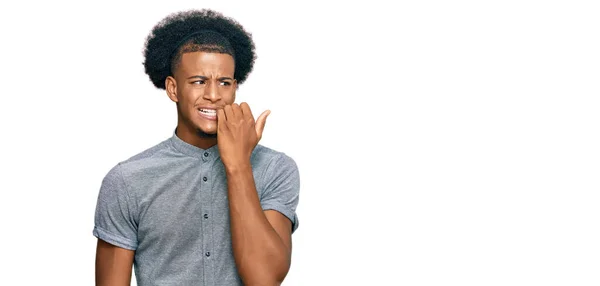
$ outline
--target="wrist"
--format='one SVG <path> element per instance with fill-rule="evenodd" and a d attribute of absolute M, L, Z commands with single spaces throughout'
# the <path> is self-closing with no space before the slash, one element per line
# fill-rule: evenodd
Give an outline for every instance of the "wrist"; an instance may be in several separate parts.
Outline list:
<path fill-rule="evenodd" d="M 225 170 L 227 175 L 233 175 L 244 172 L 251 171 L 251 164 L 249 160 L 246 162 L 247 161 L 242 162 L 238 162 L 225 165 Z"/>

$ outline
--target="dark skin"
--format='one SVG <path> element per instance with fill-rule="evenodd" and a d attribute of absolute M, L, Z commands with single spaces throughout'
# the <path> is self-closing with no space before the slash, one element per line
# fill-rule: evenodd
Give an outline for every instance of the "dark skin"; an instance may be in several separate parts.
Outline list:
<path fill-rule="evenodd" d="M 249 157 L 261 138 L 269 111 L 265 111 L 255 120 L 248 103 L 234 104 L 237 85 L 233 75 L 235 68 L 233 57 L 227 54 L 200 52 L 191 52 L 183 55 L 179 66 L 173 75 L 166 79 L 166 91 L 170 99 L 177 104 L 178 115 L 177 136 L 186 142 L 203 149 L 207 149 L 218 144 L 221 160 L 225 167 L 227 179 L 233 253 L 238 272 L 245 285 L 280 285 L 289 271 L 292 247 L 291 236 L 292 225 L 290 220 L 279 212 L 272 210 L 262 211 L 258 196 Z M 99 240 L 96 258 L 96 285 L 130 285 L 134 251 L 123 249 Z M 217 134 L 216 138 L 201 134 Z M 200 112 L 200 110 L 212 109 L 217 111 Z"/>
<path fill-rule="evenodd" d="M 108 243 L 102 240 L 98 239 L 97 245 L 95 267 L 95 280 L 97 286 L 122 285 L 130 285 L 132 274 L 132 267 L 134 259 L 135 251 L 121 248 Z"/>

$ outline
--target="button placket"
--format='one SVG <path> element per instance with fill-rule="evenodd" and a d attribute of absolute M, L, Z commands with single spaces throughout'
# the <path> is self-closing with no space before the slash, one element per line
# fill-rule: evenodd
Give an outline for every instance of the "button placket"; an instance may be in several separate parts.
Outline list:
<path fill-rule="evenodd" d="M 209 160 L 210 153 L 207 151 L 205 151 L 200 157 L 203 162 L 208 162 Z"/>
<path fill-rule="evenodd" d="M 202 161 L 200 174 L 201 181 L 199 181 L 199 188 L 202 193 L 203 200 L 200 202 L 202 211 L 200 212 L 202 224 L 203 247 L 202 251 L 204 256 L 202 260 L 206 261 L 203 264 L 205 276 L 205 280 L 208 285 L 212 284 L 215 269 L 213 264 L 215 257 L 214 258 L 215 243 L 213 240 L 212 230 L 213 224 L 212 226 L 213 217 L 209 217 L 214 214 L 211 202 L 213 199 L 213 178 L 215 178 L 214 172 L 212 170 L 214 159 L 211 152 L 206 151 L 200 154 L 200 157 Z"/>

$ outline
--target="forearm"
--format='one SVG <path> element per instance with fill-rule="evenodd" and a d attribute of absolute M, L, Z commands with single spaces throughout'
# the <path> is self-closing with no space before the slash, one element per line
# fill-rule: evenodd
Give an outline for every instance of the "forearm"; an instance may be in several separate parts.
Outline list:
<path fill-rule="evenodd" d="M 230 217 L 233 251 L 238 271 L 242 279 L 246 285 L 277 285 L 282 282 L 289 268 L 291 256 L 287 247 L 267 219 L 261 207 L 256 188 L 251 167 L 249 163 L 243 166 L 234 168 L 226 168 L 230 211 Z"/>
<path fill-rule="evenodd" d="M 98 239 L 95 266 L 95 285 L 100 286 L 128 286 L 131 284 L 132 272 L 132 267 L 135 253 L 134 251 L 120 248 Z"/>

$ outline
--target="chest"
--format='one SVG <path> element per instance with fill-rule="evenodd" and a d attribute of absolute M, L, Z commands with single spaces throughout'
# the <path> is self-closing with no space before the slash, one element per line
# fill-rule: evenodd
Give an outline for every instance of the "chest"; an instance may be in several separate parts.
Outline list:
<path fill-rule="evenodd" d="M 147 244 L 171 245 L 177 248 L 192 245 L 201 245 L 212 241 L 216 242 L 221 241 L 226 242 L 230 240 L 229 205 L 226 173 L 222 164 L 182 164 L 176 172 L 153 172 L 136 185 L 135 193 L 138 207 L 138 241 L 141 247 Z M 254 168 L 253 173 L 259 198 L 261 197 L 260 169 Z"/>

